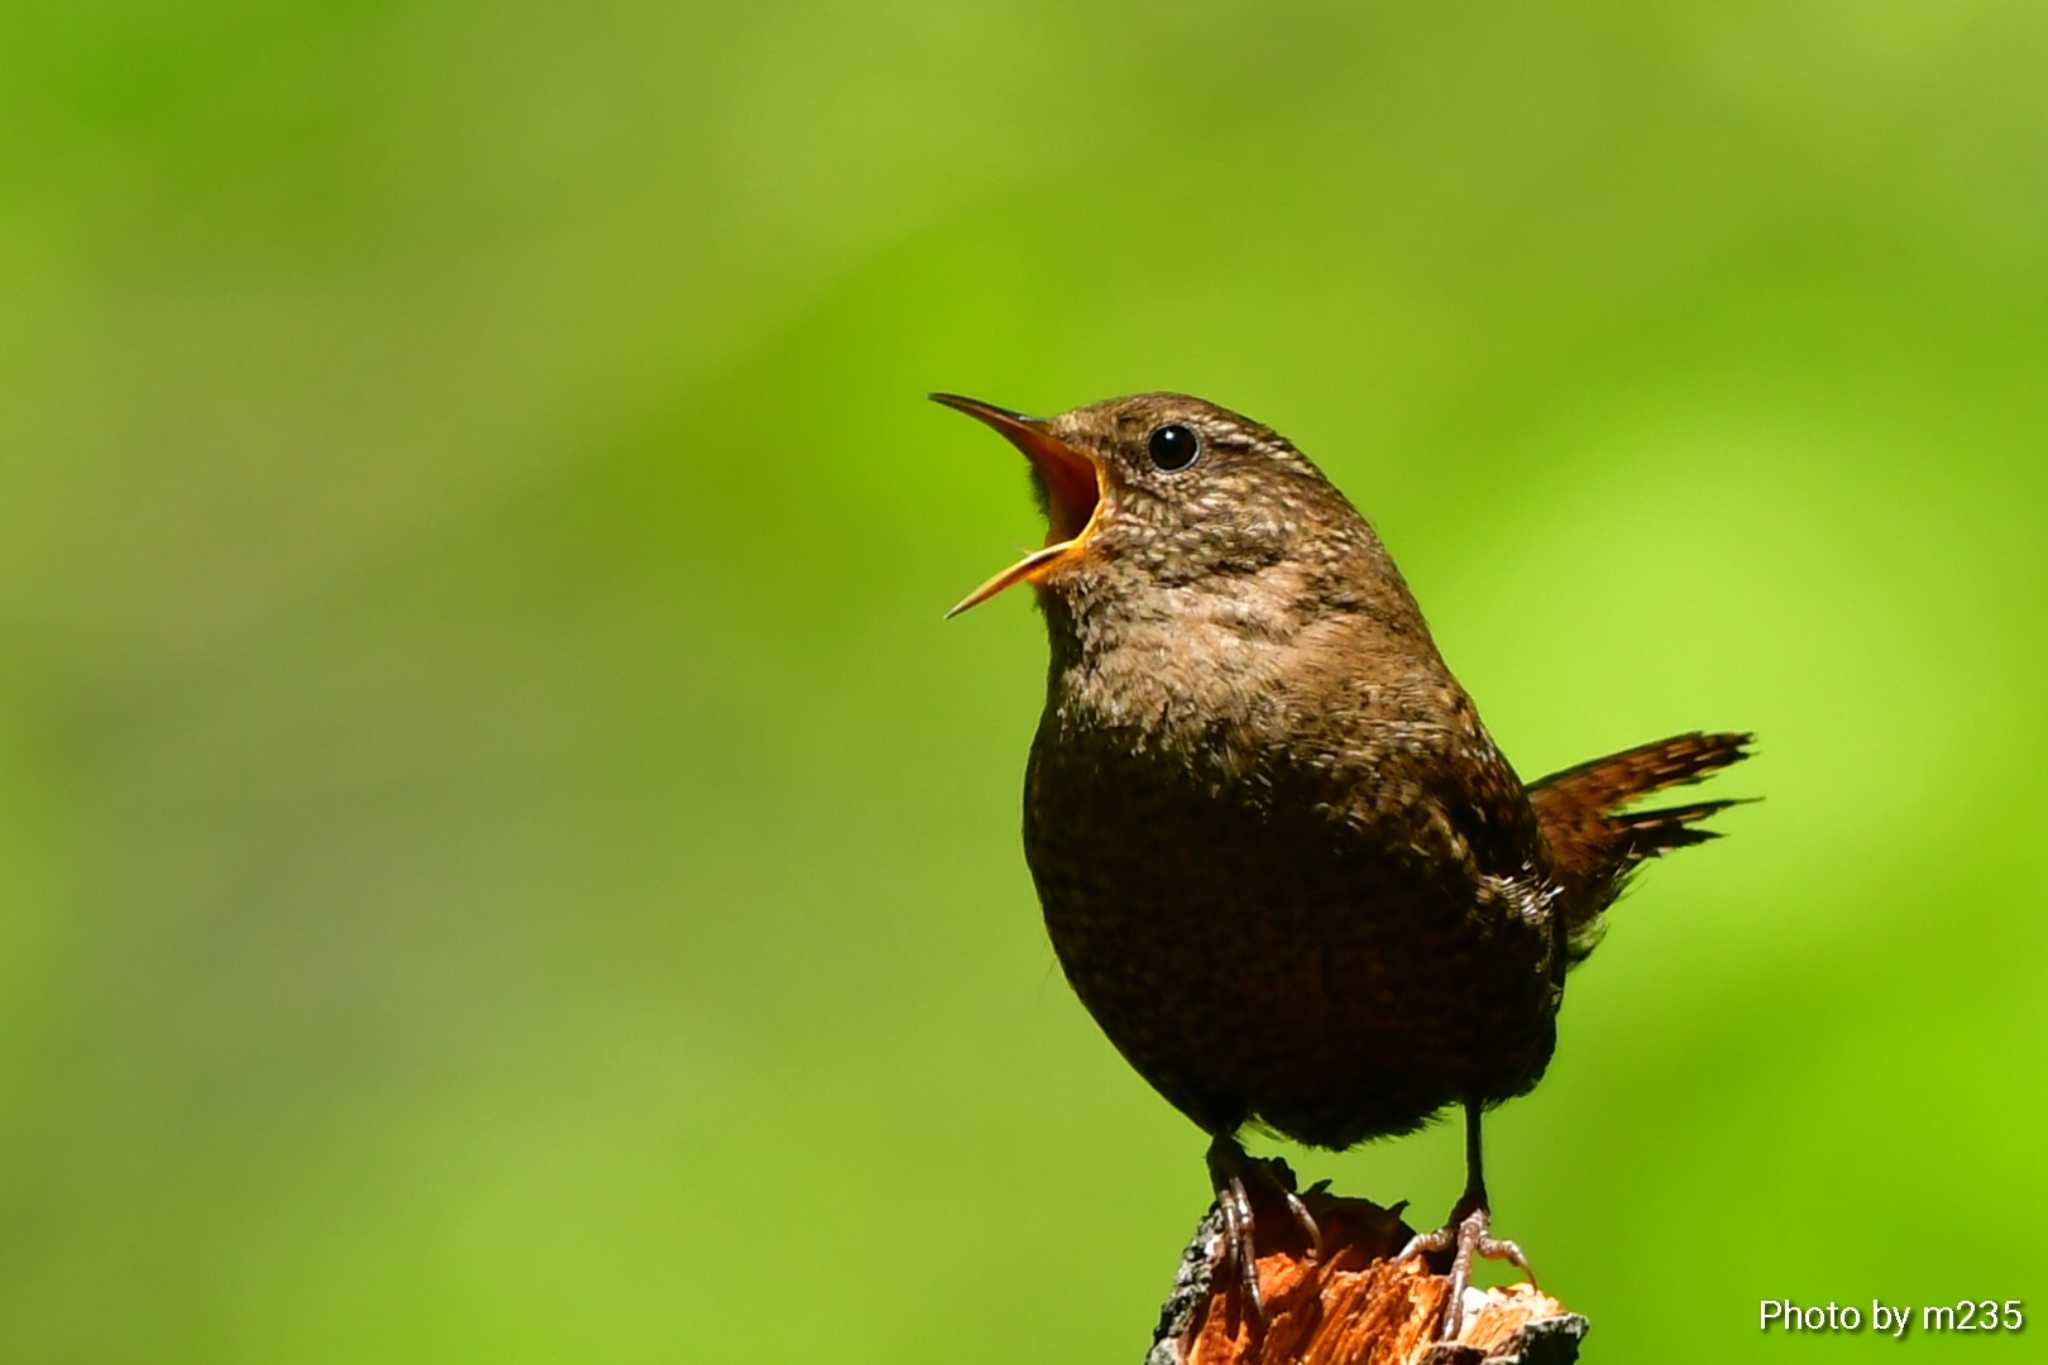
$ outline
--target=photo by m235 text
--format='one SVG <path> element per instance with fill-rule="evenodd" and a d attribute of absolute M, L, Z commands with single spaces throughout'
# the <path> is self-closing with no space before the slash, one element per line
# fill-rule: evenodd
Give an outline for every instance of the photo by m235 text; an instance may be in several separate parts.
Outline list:
<path fill-rule="evenodd" d="M 1951 1305 L 1892 1305 L 1873 1298 L 1867 1311 L 1831 1300 L 1822 1305 L 1802 1305 L 1788 1299 L 1762 1300 L 1758 1327 L 1763 1331 L 1855 1334 L 1867 1331 L 1901 1340 L 1916 1328 L 1922 1333 L 1979 1332 L 2021 1332 L 2026 1325 L 2023 1300 L 1961 1300 Z"/>

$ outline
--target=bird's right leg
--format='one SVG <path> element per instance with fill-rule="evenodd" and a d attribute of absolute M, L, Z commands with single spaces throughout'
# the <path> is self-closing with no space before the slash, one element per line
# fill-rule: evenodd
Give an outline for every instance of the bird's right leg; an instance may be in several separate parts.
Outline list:
<path fill-rule="evenodd" d="M 1467 1185 L 1444 1228 L 1414 1236 L 1397 1256 L 1397 1261 L 1422 1253 L 1453 1252 L 1449 1292 L 1439 1339 L 1455 1340 L 1462 1326 L 1464 1292 L 1469 1283 L 1472 1262 L 1476 1256 L 1509 1261 L 1520 1268 L 1534 1285 L 1536 1274 L 1516 1242 L 1491 1236 L 1491 1215 L 1483 1174 L 1481 1143 L 1481 1105 L 1470 1101 L 1466 1106 Z"/>
<path fill-rule="evenodd" d="M 1224 1220 L 1223 1262 L 1236 1267 L 1248 1317 L 1262 1326 L 1265 1320 L 1264 1305 L 1258 1282 L 1254 1231 L 1255 1217 L 1247 1180 L 1262 1183 L 1280 1195 L 1293 1219 L 1305 1235 L 1311 1257 L 1321 1254 L 1321 1231 L 1305 1204 L 1292 1188 L 1291 1178 L 1275 1173 L 1274 1163 L 1254 1160 L 1229 1133 L 1216 1134 L 1207 1150 L 1206 1160 L 1216 1201 Z"/>

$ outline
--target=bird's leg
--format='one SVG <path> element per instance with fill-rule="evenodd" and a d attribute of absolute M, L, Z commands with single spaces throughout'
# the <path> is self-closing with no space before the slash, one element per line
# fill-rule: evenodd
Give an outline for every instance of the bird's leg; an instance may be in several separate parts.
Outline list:
<path fill-rule="evenodd" d="M 1310 1259 L 1320 1255 L 1322 1244 L 1320 1228 L 1292 1186 L 1291 1177 L 1275 1173 L 1275 1163 L 1255 1160 L 1227 1133 L 1215 1136 L 1207 1151 L 1206 1159 L 1215 1198 L 1224 1220 L 1223 1263 L 1236 1265 L 1248 1317 L 1262 1326 L 1265 1320 L 1264 1306 L 1258 1283 L 1254 1232 L 1255 1218 L 1247 1181 L 1260 1182 L 1279 1195 L 1307 1240 Z"/>
<path fill-rule="evenodd" d="M 1536 1276 L 1523 1252 L 1515 1242 L 1490 1236 L 1490 1210 L 1484 1182 L 1481 1143 L 1481 1106 L 1476 1102 L 1466 1103 L 1466 1130 L 1467 1184 L 1445 1227 L 1413 1237 L 1396 1259 L 1424 1253 L 1453 1252 L 1449 1295 L 1440 1334 L 1443 1341 L 1456 1339 L 1462 1326 L 1463 1294 L 1470 1281 L 1471 1264 L 1475 1256 L 1509 1261 L 1521 1269 L 1534 1287 Z"/>

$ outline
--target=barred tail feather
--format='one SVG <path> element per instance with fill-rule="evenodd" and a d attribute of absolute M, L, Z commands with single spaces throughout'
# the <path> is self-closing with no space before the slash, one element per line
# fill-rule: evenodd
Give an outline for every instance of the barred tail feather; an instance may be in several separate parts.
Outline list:
<path fill-rule="evenodd" d="M 1564 893 L 1561 902 L 1575 962 L 1591 951 L 1601 932 L 1601 914 L 1619 894 L 1629 874 L 1645 859 L 1720 837 L 1698 823 L 1739 802 L 1723 799 L 1629 813 L 1622 808 L 1658 791 L 1703 780 L 1720 769 L 1749 756 L 1752 734 L 1691 732 L 1596 759 L 1542 778 L 1527 790 L 1551 854 L 1553 868 Z"/>

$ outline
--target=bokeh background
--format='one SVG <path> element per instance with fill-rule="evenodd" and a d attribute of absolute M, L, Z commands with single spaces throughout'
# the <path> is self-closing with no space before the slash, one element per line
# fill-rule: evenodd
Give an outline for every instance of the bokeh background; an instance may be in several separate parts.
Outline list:
<path fill-rule="evenodd" d="M 1021 593 L 943 626 L 940 611 L 1041 533 L 1014 453 L 920 395 L 941 386 L 1045 411 L 1140 387 L 1183 387 L 1253 413 L 1296 437 L 1380 525 L 1497 736 L 1527 775 L 1695 725 L 1754 727 L 1764 752 L 1721 786 L 1768 797 L 1722 821 L 1734 838 L 1652 868 L 1571 990 L 1552 1076 L 1491 1126 L 1499 1223 L 1595 1326 L 1589 1360 L 2023 1359 L 2034 1341 L 1760 1337 L 1758 1302 L 2048 1300 L 2042 822 L 2048 311 L 2048 12 L 2035 5 L 1920 3 L 1303 7 L 14 4 L 0 18 L 0 626 L 0 1359 L 45 1362 L 1136 1360 L 1205 1191 L 1198 1136 L 1123 1068 L 1057 977 L 1018 849 L 1020 770 L 1043 684 L 1040 627 Z M 1434 1214 L 1458 1192 L 1458 1136 L 1450 1126 L 1340 1156 L 1290 1152 L 1305 1175 Z"/>

